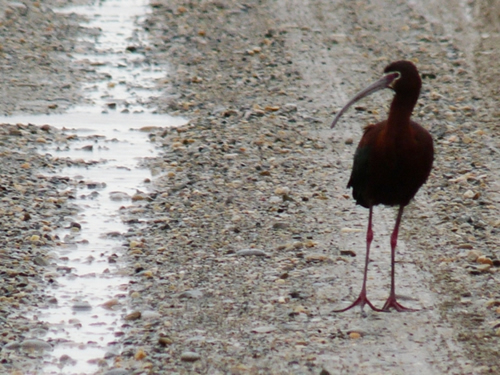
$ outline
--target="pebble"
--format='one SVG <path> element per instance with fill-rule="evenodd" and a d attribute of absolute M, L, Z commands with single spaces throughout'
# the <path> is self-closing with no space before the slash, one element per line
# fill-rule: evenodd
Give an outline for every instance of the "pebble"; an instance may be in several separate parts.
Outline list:
<path fill-rule="evenodd" d="M 189 351 L 185 352 L 184 351 L 181 355 L 181 360 L 185 362 L 193 362 L 197 361 L 201 359 L 201 357 L 198 353 Z"/>
<path fill-rule="evenodd" d="M 110 300 L 109 300 L 105 302 L 100 306 L 102 306 L 106 309 L 110 310 L 114 310 L 116 307 L 116 306 L 120 305 L 119 300 L 115 298 Z"/>
<path fill-rule="evenodd" d="M 141 348 L 139 349 L 138 349 L 134 356 L 135 360 L 137 360 L 137 361 L 145 359 L 147 356 L 146 352 Z"/>
<path fill-rule="evenodd" d="M 124 320 L 128 321 L 137 320 L 141 318 L 142 314 L 141 312 L 137 311 L 136 311 L 129 314 L 124 317 Z"/>
<path fill-rule="evenodd" d="M 4 350 L 18 350 L 21 346 L 19 342 L 12 342 L 5 344 L 3 347 Z"/>
<path fill-rule="evenodd" d="M 162 315 L 156 311 L 146 310 L 141 313 L 142 315 L 142 319 L 145 320 L 153 320 L 158 318 Z"/>
<path fill-rule="evenodd" d="M 124 192 L 114 191 L 115 192 L 110 192 L 109 195 L 110 199 L 114 201 L 126 201 L 131 200 L 131 199 L 130 195 Z"/>
<path fill-rule="evenodd" d="M 353 339 L 357 339 L 361 338 L 362 335 L 360 333 L 356 332 L 350 332 L 349 335 L 350 338 Z"/>
<path fill-rule="evenodd" d="M 488 257 L 484 256 L 486 255 L 480 255 L 476 260 L 477 263 L 490 265 L 491 267 L 493 264 L 493 260 Z"/>
<path fill-rule="evenodd" d="M 49 264 L 49 262 L 43 258 L 39 256 L 36 256 L 33 260 L 33 262 L 37 265 L 44 267 L 48 266 Z"/>
<path fill-rule="evenodd" d="M 158 339 L 158 343 L 163 346 L 167 346 L 172 344 L 173 342 L 171 338 L 167 337 L 161 337 Z"/>
<path fill-rule="evenodd" d="M 89 311 L 93 308 L 92 307 L 88 301 L 78 301 L 73 304 L 72 309 L 75 311 Z"/>
<path fill-rule="evenodd" d="M 22 349 L 29 350 L 43 351 L 44 350 L 51 350 L 52 346 L 46 342 L 42 340 L 38 339 L 27 339 L 22 342 L 21 342 L 20 346 Z"/>
<path fill-rule="evenodd" d="M 193 289 L 195 290 L 190 290 L 183 292 L 180 294 L 179 294 L 178 298 L 183 299 L 183 298 L 198 299 L 202 297 L 203 297 L 203 293 L 201 290 Z"/>
<path fill-rule="evenodd" d="M 263 250 L 255 249 L 243 249 L 236 252 L 237 257 L 238 256 L 258 256 L 269 257 L 269 255 L 265 252 Z"/>
<path fill-rule="evenodd" d="M 482 254 L 479 251 L 475 250 L 471 250 L 467 252 L 466 256 L 467 260 L 471 262 L 475 262 Z"/>
<path fill-rule="evenodd" d="M 463 195 L 464 198 L 468 198 L 469 199 L 474 197 L 476 193 L 475 193 L 471 190 L 467 190 Z"/>
<path fill-rule="evenodd" d="M 313 253 L 312 253 L 304 255 L 307 262 L 332 262 L 332 259 L 329 257 L 323 254 Z"/>
<path fill-rule="evenodd" d="M 120 368 L 115 368 L 110 370 L 109 370 L 105 372 L 104 371 L 104 375 L 131 375 L 132 373 L 133 372 Z"/>
<path fill-rule="evenodd" d="M 270 333 L 276 330 L 277 328 L 274 326 L 261 326 L 251 329 L 251 332 L 256 333 Z"/>

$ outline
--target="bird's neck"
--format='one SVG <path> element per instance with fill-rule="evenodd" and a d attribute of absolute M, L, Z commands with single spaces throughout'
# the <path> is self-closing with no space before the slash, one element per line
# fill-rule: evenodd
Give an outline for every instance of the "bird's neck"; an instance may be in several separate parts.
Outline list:
<path fill-rule="evenodd" d="M 415 105 L 419 97 L 396 95 L 393 100 L 391 104 L 388 119 L 388 125 L 391 129 L 393 127 L 399 131 L 401 131 L 401 128 L 407 126 L 409 127 L 411 115 L 413 111 Z"/>

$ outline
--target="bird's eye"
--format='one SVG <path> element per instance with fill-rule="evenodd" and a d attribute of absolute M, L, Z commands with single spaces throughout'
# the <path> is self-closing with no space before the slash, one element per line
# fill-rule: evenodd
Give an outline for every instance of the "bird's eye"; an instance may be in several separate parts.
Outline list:
<path fill-rule="evenodd" d="M 399 80 L 401 77 L 401 73 L 399 71 L 395 71 L 393 72 L 389 72 L 392 74 L 396 73 L 397 75 L 397 77 L 393 80 L 395 81 Z"/>

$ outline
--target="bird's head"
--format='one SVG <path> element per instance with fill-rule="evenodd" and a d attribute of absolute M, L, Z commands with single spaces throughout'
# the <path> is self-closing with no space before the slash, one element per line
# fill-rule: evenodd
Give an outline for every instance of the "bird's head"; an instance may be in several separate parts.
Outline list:
<path fill-rule="evenodd" d="M 398 95 L 409 95 L 418 97 L 421 87 L 421 78 L 415 65 L 409 61 L 401 60 L 390 64 L 383 70 L 386 76 L 394 77 L 394 79 L 386 86 L 394 90 Z"/>
<path fill-rule="evenodd" d="M 363 98 L 377 91 L 388 88 L 394 90 L 397 96 L 403 97 L 407 99 L 411 102 L 416 102 L 420 93 L 421 81 L 417 68 L 412 62 L 401 60 L 389 64 L 384 70 L 384 75 L 378 80 L 355 95 L 337 114 L 332 123 L 331 127 L 333 128 L 343 113 L 352 105 Z"/>

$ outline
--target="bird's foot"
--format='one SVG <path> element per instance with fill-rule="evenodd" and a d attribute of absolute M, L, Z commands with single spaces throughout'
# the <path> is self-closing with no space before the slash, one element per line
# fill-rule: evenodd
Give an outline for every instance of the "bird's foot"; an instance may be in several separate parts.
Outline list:
<path fill-rule="evenodd" d="M 366 296 L 366 295 L 367 294 L 362 292 L 359 296 L 352 304 L 347 307 L 343 309 L 335 310 L 331 312 L 336 313 L 344 312 L 351 309 L 356 306 L 360 306 L 362 312 L 365 305 L 367 305 L 373 310 L 379 312 L 384 311 L 382 310 L 377 308 L 370 302 Z"/>
<path fill-rule="evenodd" d="M 380 311 L 385 312 L 389 312 L 391 308 L 394 308 L 396 311 L 401 312 L 411 312 L 418 311 L 417 309 L 413 309 L 402 306 L 401 304 L 397 302 L 396 297 L 395 295 L 391 295 L 387 300 L 383 307 Z"/>

